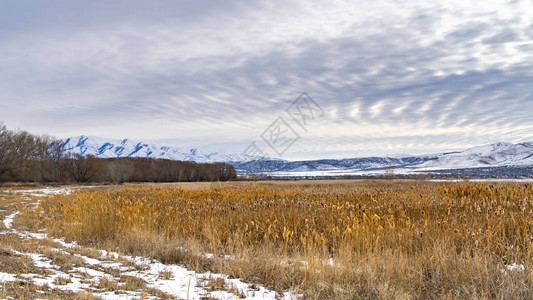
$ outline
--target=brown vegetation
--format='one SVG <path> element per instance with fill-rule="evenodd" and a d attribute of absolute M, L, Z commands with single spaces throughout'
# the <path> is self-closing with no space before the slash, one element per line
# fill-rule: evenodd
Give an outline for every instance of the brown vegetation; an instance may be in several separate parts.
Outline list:
<path fill-rule="evenodd" d="M 5 220 L 6 217 L 18 211 L 24 213 L 16 215 L 13 223 L 9 223 L 7 227 L 0 221 L 0 299 L 102 299 L 91 294 L 105 291 L 99 288 L 100 282 L 88 273 L 91 270 L 102 272 L 109 281 L 101 285 L 111 287 L 116 281 L 118 289 L 112 292 L 117 295 L 130 295 L 134 294 L 142 298 L 155 297 L 159 299 L 174 299 L 158 289 L 148 287 L 141 278 L 121 274 L 128 272 L 136 272 L 147 269 L 146 265 L 139 265 L 122 257 L 109 254 L 102 258 L 102 251 L 86 247 L 66 245 L 38 234 L 34 235 L 25 230 L 29 230 L 34 233 L 41 232 L 43 223 L 39 222 L 40 216 L 34 212 L 38 198 L 23 196 L 27 194 L 9 189 L 0 188 L 0 220 Z M 112 265 L 94 265 L 86 261 L 89 257 Z M 67 290 L 74 286 L 85 290 L 77 292 Z M 86 286 L 82 288 L 79 283 Z"/>
<path fill-rule="evenodd" d="M 181 263 L 201 271 L 210 270 L 266 285 L 280 292 L 291 289 L 310 299 L 345 299 L 349 298 L 416 299 L 488 298 L 533 299 L 533 188 L 532 184 L 506 183 L 447 183 L 384 181 L 378 182 L 351 182 L 319 184 L 312 183 L 262 184 L 231 186 L 208 190 L 185 190 L 178 188 L 128 188 L 111 192 L 80 192 L 66 196 L 55 196 L 40 202 L 39 210 L 50 234 L 112 249 L 117 247 L 126 253 L 148 255 L 169 263 Z M 505 269 L 512 263 L 524 265 L 523 271 Z M 213 253 L 213 258 L 208 258 L 201 253 Z"/>

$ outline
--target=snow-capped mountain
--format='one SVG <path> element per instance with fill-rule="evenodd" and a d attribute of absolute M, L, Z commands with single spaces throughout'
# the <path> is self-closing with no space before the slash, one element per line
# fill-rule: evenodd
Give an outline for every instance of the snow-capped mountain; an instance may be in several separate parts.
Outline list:
<path fill-rule="evenodd" d="M 519 166 L 533 166 L 533 143 L 524 143 L 514 144 L 501 142 L 488 145 L 471 148 L 460 152 L 445 153 L 438 156 L 436 160 L 429 161 L 417 166 L 418 168 L 437 169 L 472 168 L 482 167 Z"/>
<path fill-rule="evenodd" d="M 437 158 L 433 156 L 411 156 L 402 158 L 390 157 L 371 157 L 340 159 L 330 159 L 303 161 L 254 161 L 235 163 L 234 164 L 238 172 L 245 173 L 289 172 L 301 173 L 310 172 L 321 172 L 334 171 L 328 173 L 337 173 L 347 171 L 374 170 L 386 168 L 390 168 L 405 167 L 423 163 Z"/>
<path fill-rule="evenodd" d="M 226 162 L 233 161 L 264 160 L 268 158 L 257 156 L 251 156 L 240 154 L 232 154 L 216 152 L 210 153 L 205 153 L 198 149 L 190 149 L 186 150 L 174 147 L 141 142 L 128 139 L 119 140 L 107 139 L 89 136 L 77 136 L 60 140 L 64 143 L 66 152 L 81 155 L 92 155 L 101 158 L 134 157 L 141 157 L 187 161 L 202 162 Z"/>
<path fill-rule="evenodd" d="M 533 142 L 526 142 L 514 144 L 510 143 L 499 142 L 492 144 L 470 148 L 463 151 L 446 153 L 436 155 L 437 158 L 415 166 L 420 169 L 446 169 L 469 168 L 498 167 L 533 167 Z"/>
<path fill-rule="evenodd" d="M 328 176 L 332 175 L 359 174 L 366 172 L 382 172 L 386 169 L 394 169 L 399 173 L 409 173 L 427 171 L 482 168 L 489 167 L 533 167 L 533 143 L 521 143 L 517 144 L 503 143 L 497 143 L 489 145 L 471 148 L 463 151 L 437 154 L 413 156 L 373 157 L 342 159 L 332 159 L 301 161 L 250 161 L 233 164 L 239 173 L 264 173 L 290 175 L 303 175 L 307 176 L 318 175 Z"/>
<path fill-rule="evenodd" d="M 200 162 L 227 162 L 234 165 L 239 174 L 254 173 L 266 173 L 274 175 L 278 173 L 301 175 L 332 175 L 353 174 L 369 172 L 382 172 L 386 169 L 394 169 L 397 173 L 405 172 L 409 173 L 442 170 L 471 169 L 475 168 L 524 167 L 533 168 L 533 142 L 515 144 L 507 143 L 496 143 L 467 149 L 463 151 L 425 155 L 397 155 L 386 157 L 368 157 L 341 159 L 329 159 L 298 161 L 289 161 L 258 156 L 254 157 L 241 154 L 232 154 L 216 152 L 206 153 L 198 149 L 184 149 L 130 140 L 115 140 L 84 136 L 78 136 L 61 140 L 65 145 L 65 150 L 70 153 L 82 155 L 92 155 L 102 158 L 129 157 L 143 157 Z"/>

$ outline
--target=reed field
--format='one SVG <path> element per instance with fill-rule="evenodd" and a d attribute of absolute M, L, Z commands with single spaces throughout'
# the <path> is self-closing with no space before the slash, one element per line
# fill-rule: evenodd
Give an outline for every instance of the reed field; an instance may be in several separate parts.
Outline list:
<path fill-rule="evenodd" d="M 281 293 L 288 290 L 307 299 L 533 299 L 533 185 L 529 183 L 474 183 L 468 182 L 446 183 L 407 181 L 299 181 L 289 182 L 228 183 L 217 186 L 202 185 L 197 188 L 184 188 L 172 185 L 128 186 L 111 190 L 81 191 L 68 195 L 56 195 L 41 200 L 38 207 L 27 206 L 15 221 L 24 222 L 30 227 L 45 228 L 50 235 L 77 241 L 82 245 L 89 245 L 133 255 L 143 255 L 158 259 L 165 263 L 178 263 L 199 271 L 209 271 L 226 274 L 251 282 L 263 284 Z"/>

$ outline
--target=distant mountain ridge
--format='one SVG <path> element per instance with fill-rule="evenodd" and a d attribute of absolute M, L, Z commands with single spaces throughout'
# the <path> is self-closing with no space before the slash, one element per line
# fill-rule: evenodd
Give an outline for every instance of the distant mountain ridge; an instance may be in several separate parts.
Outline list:
<path fill-rule="evenodd" d="M 360 174 L 374 172 L 378 173 L 388 169 L 393 169 L 399 173 L 405 173 L 428 172 L 440 170 L 469 169 L 489 167 L 493 168 L 502 167 L 533 167 L 533 143 L 529 142 L 514 144 L 501 142 L 488 145 L 471 148 L 462 151 L 414 156 L 374 157 L 351 158 L 345 159 L 328 159 L 301 161 L 254 161 L 233 163 L 239 173 L 268 173 L 272 175 L 319 176 L 326 176 Z"/>
<path fill-rule="evenodd" d="M 80 136 L 66 138 L 61 140 L 64 144 L 65 151 L 68 153 L 82 155 L 92 155 L 96 157 L 103 158 L 132 157 L 141 157 L 159 159 L 165 159 L 187 161 L 192 161 L 201 163 L 208 162 L 221 162 L 255 160 L 264 160 L 269 158 L 258 156 L 252 156 L 240 154 L 233 154 L 217 152 L 207 153 L 195 148 L 187 150 L 175 147 L 160 145 L 127 139 L 119 140 L 102 138 L 82 135 Z"/>
<path fill-rule="evenodd" d="M 436 154 L 420 155 L 398 155 L 390 157 L 367 157 L 340 159 L 328 159 L 297 161 L 287 161 L 274 158 L 217 152 L 206 153 L 198 149 L 191 149 L 185 150 L 180 148 L 141 142 L 127 139 L 120 140 L 106 139 L 96 137 L 78 136 L 63 139 L 66 151 L 70 153 L 82 155 L 92 155 L 103 158 L 126 157 L 143 157 L 200 162 L 226 162 L 234 165 L 239 174 L 246 174 L 251 173 L 258 174 L 308 176 L 321 175 L 325 176 L 377 172 L 382 172 L 386 169 L 393 169 L 399 173 L 405 173 L 428 172 L 440 170 L 511 167 L 533 167 L 533 142 L 527 142 L 515 144 L 502 142 L 471 148 L 461 151 Z"/>
<path fill-rule="evenodd" d="M 467 149 L 463 151 L 447 153 L 439 155 L 437 160 L 424 163 L 418 167 L 431 169 L 438 168 L 471 168 L 491 166 L 491 167 L 512 166 L 533 166 L 533 142 L 527 142 L 514 144 L 501 142 Z"/>

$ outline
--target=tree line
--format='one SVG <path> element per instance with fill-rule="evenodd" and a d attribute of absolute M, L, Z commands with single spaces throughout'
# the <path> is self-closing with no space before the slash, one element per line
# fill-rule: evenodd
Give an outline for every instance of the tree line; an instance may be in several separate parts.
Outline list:
<path fill-rule="evenodd" d="M 200 163 L 163 159 L 141 158 L 99 158 L 92 156 L 84 156 L 67 153 L 64 148 L 64 142 L 55 140 L 51 137 L 35 135 L 25 131 L 17 130 L 9 130 L 4 124 L 0 122 L 0 182 L 46 182 L 69 183 L 77 182 L 84 183 L 90 182 L 97 183 L 152 182 L 213 181 L 226 181 L 236 178 L 236 172 L 234 167 L 225 163 Z"/>

